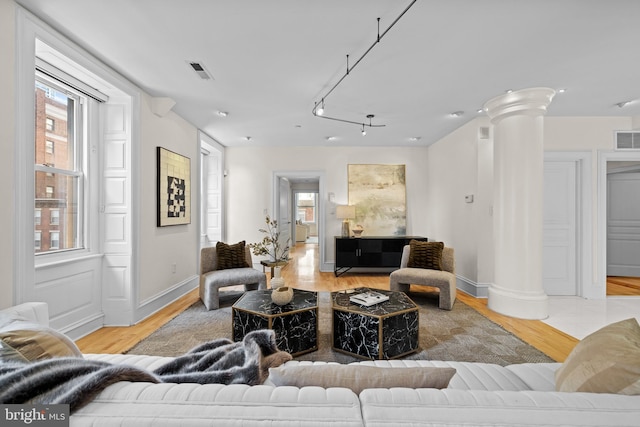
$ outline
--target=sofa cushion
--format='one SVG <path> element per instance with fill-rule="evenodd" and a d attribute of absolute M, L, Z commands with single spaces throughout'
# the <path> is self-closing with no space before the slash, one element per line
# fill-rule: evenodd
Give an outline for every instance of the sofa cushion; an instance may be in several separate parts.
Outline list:
<path fill-rule="evenodd" d="M 277 386 L 294 386 L 298 387 L 315 386 L 326 388 L 339 387 L 351 389 L 354 393 L 359 394 L 362 390 L 370 388 L 392 388 L 396 387 L 419 388 L 446 388 L 455 373 L 455 369 L 451 368 L 422 367 L 410 368 L 384 368 L 371 366 L 355 365 L 325 364 L 327 365 L 314 365 L 282 366 L 270 369 L 269 379 Z"/>
<path fill-rule="evenodd" d="M 216 243 L 216 251 L 218 262 L 217 269 L 219 270 L 237 268 L 242 268 L 251 267 L 246 263 L 245 248 L 245 241 L 241 241 L 231 245 L 221 242 Z"/>
<path fill-rule="evenodd" d="M 555 377 L 557 391 L 575 392 L 613 393 L 632 395 L 640 395 L 640 326 L 635 318 L 625 320 L 608 325 L 589 335 L 579 342 L 556 373 Z"/>
<path fill-rule="evenodd" d="M 64 335 L 52 329 L 30 321 L 17 315 L 5 313 L 0 313 L 0 339 L 6 345 L 18 352 L 26 359 L 31 361 L 56 357 L 82 357 L 82 354 L 73 341 Z M 5 354 L 9 357 L 9 351 Z"/>
<path fill-rule="evenodd" d="M 427 242 L 414 240 L 410 240 L 410 252 L 407 267 L 414 268 L 419 268 L 435 270 L 443 270 L 442 263 L 442 254 L 444 247 L 444 242 Z"/>
<path fill-rule="evenodd" d="M 71 417 L 71 426 L 102 426 L 115 425 L 140 427 L 203 426 L 327 426 L 361 427 L 363 423 L 359 399 L 352 391 L 345 389 L 326 390 L 318 387 L 299 389 L 294 387 L 250 386 L 242 384 L 224 385 L 220 384 L 170 383 L 157 384 L 122 381 L 107 387 L 91 403 L 75 412 Z"/>
<path fill-rule="evenodd" d="M 635 396 L 623 396 L 608 394 L 584 393 L 570 393 L 535 391 L 503 391 L 436 389 L 369 389 L 360 394 L 363 418 L 365 425 L 378 427 L 419 426 L 423 427 L 468 426 L 537 427 L 542 426 L 583 427 L 587 426 L 598 427 L 607 426 L 626 427 L 637 426 L 640 415 L 640 407 Z"/>

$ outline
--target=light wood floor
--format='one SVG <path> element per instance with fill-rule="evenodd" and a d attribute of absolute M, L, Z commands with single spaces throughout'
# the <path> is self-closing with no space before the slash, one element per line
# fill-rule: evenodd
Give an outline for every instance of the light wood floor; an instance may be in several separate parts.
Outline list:
<path fill-rule="evenodd" d="M 296 288 L 317 291 L 331 291 L 359 287 L 366 287 L 388 289 L 389 283 L 388 274 L 346 274 L 336 278 L 333 273 L 319 272 L 318 244 L 299 243 L 291 251 L 291 260 L 281 272 L 286 284 Z M 105 327 L 77 341 L 79 348 L 85 353 L 123 353 L 198 300 L 198 293 L 196 289 L 157 313 L 131 327 Z M 458 291 L 458 300 L 470 306 L 488 318 L 557 361 L 563 362 L 576 344 L 578 340 L 538 320 L 524 320 L 501 315 L 488 309 L 486 299 L 479 299 Z M 612 292 L 632 292 L 636 286 L 640 289 L 640 279 L 629 284 L 622 280 L 616 280 L 612 287 Z M 411 291 L 421 291 L 417 287 Z"/>
<path fill-rule="evenodd" d="M 640 296 L 640 277 L 623 277 L 611 276 L 607 278 L 607 296 Z"/>

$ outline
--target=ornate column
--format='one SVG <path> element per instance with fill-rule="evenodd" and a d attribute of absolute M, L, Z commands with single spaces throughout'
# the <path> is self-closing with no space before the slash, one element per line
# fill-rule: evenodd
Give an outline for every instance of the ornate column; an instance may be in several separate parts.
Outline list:
<path fill-rule="evenodd" d="M 531 88 L 508 93 L 492 99 L 484 105 L 494 127 L 494 193 L 493 197 L 494 233 L 494 254 L 495 260 L 494 283 L 489 286 L 488 307 L 496 312 L 514 317 L 528 319 L 545 319 L 548 315 L 548 299 L 542 285 L 543 203 L 543 116 L 555 93 L 552 88 Z"/>

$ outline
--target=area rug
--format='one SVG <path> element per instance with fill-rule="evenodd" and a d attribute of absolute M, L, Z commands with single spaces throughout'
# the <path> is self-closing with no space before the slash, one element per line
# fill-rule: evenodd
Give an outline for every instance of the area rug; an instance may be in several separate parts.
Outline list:
<path fill-rule="evenodd" d="M 408 355 L 403 359 L 466 361 L 492 363 L 503 365 L 531 362 L 531 363 L 554 362 L 544 354 L 458 300 L 451 311 L 438 309 L 438 299 L 431 295 L 413 292 L 410 296 L 419 307 L 420 317 L 419 350 L 415 353 Z M 200 343 L 222 337 L 232 339 L 231 306 L 241 294 L 240 292 L 224 292 L 221 297 L 220 309 L 207 311 L 201 301 L 197 302 L 128 351 L 128 353 L 164 356 L 179 356 Z M 308 360 L 331 361 L 342 363 L 350 363 L 361 359 L 332 350 L 331 345 L 331 321 L 330 294 L 322 291 L 319 295 L 319 350 L 298 356 L 295 360 Z"/>

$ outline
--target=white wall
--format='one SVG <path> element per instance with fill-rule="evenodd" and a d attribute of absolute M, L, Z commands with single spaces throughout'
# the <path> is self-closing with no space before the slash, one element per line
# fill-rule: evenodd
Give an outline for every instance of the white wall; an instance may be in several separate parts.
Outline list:
<path fill-rule="evenodd" d="M 491 207 L 493 203 L 492 178 L 492 140 L 479 140 L 479 127 L 489 126 L 487 118 L 479 118 L 466 124 L 428 148 L 428 157 L 427 166 L 428 176 L 426 188 L 427 205 L 426 216 L 428 223 L 427 235 L 455 249 L 456 257 L 456 273 L 459 287 L 475 295 L 486 294 L 478 287 L 493 280 L 493 256 Z M 465 196 L 473 195 L 473 203 L 466 203 Z"/>
<path fill-rule="evenodd" d="M 551 117 L 547 116 L 544 120 L 544 147 L 545 151 L 572 151 L 579 150 L 583 151 L 588 150 L 614 150 L 614 131 L 619 130 L 630 130 L 632 125 L 632 119 L 629 117 Z"/>
<path fill-rule="evenodd" d="M 14 148 L 15 132 L 15 17 L 15 3 L 11 0 L 0 0 L 0 63 L 0 91 L 3 95 L 0 99 L 0 180 L 3 184 L 0 188 L 0 198 L 11 206 L 15 196 L 13 189 L 15 188 L 14 181 L 15 172 L 14 167 L 15 152 Z M 13 209 L 1 209 L 0 214 L 0 222 L 3 232 L 3 239 L 0 239 L 0 271 L 2 271 L 2 281 L 0 285 L 0 309 L 13 305 L 14 293 L 13 285 L 14 281 L 14 226 Z"/>
<path fill-rule="evenodd" d="M 199 163 L 199 146 L 197 129 L 178 115 L 172 112 L 161 118 L 151 112 L 149 95 L 144 95 L 141 103 L 140 168 L 140 198 L 139 261 L 138 265 L 139 275 L 138 300 L 142 302 L 159 295 L 186 281 L 193 280 L 198 273 L 199 235 L 199 207 L 200 188 L 198 171 Z M 187 225 L 156 227 L 156 149 L 158 145 L 191 159 L 191 223 Z M 176 272 L 172 272 L 175 263 Z"/>
<path fill-rule="evenodd" d="M 406 164 L 407 208 L 407 234 L 416 235 L 427 235 L 427 217 L 429 210 L 426 203 L 425 188 L 428 179 L 425 148 L 401 147 L 388 148 L 372 147 L 233 147 L 226 150 L 226 167 L 228 174 L 225 181 L 227 198 L 227 240 L 232 243 L 245 239 L 247 243 L 260 241 L 262 237 L 257 228 L 263 226 L 265 208 L 271 213 L 273 193 L 272 184 L 274 171 L 324 171 L 326 178 L 324 193 L 319 195 L 325 205 L 326 224 L 324 248 L 326 261 L 334 262 L 334 236 L 341 234 L 340 221 L 335 218 L 335 205 L 347 204 L 348 199 L 347 164 Z M 327 200 L 327 193 L 335 193 L 335 203 L 331 206 Z"/>

